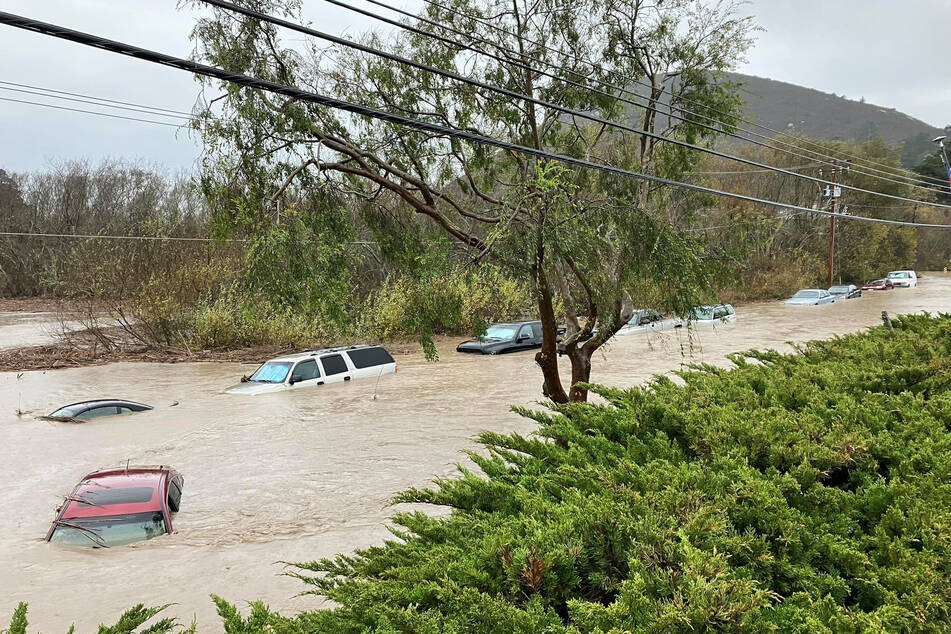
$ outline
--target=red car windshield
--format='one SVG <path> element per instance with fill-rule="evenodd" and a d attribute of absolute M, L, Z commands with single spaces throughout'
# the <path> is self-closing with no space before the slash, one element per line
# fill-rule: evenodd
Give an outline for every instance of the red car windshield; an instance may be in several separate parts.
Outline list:
<path fill-rule="evenodd" d="M 158 511 L 96 517 L 63 518 L 55 522 L 55 528 L 49 541 L 77 546 L 100 547 L 112 547 L 149 539 L 167 533 L 163 512 Z"/>

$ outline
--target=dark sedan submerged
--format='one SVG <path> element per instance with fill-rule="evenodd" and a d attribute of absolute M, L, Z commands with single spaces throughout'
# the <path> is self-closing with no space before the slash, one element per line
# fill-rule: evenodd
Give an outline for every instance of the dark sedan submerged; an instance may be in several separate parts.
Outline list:
<path fill-rule="evenodd" d="M 458 345 L 456 352 L 490 354 L 499 354 L 540 347 L 542 343 L 542 329 L 540 321 L 528 321 L 524 322 L 500 323 L 489 327 L 484 335 L 478 339 L 466 341 Z"/>
<path fill-rule="evenodd" d="M 839 285 L 833 286 L 828 289 L 829 293 L 833 295 L 838 299 L 849 299 L 861 297 L 863 291 L 854 285 Z"/>
<path fill-rule="evenodd" d="M 131 401 L 119 399 L 101 399 L 75 403 L 63 407 L 42 418 L 50 420 L 69 421 L 83 421 L 105 416 L 115 416 L 154 409 L 151 406 Z"/>

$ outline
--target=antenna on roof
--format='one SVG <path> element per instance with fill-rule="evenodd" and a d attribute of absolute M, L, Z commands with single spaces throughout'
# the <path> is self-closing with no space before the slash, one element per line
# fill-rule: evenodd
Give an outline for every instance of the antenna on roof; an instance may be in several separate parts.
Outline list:
<path fill-rule="evenodd" d="M 126 465 L 125 468 L 125 475 L 128 475 L 130 459 L 127 459 Z"/>

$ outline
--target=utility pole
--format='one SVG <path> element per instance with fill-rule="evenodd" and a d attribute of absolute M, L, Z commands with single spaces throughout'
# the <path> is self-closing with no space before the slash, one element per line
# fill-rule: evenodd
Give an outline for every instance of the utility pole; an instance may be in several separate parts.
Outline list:
<path fill-rule="evenodd" d="M 946 152 L 944 142 L 947 136 L 939 136 L 933 139 L 933 142 L 937 143 L 939 147 L 939 154 L 940 154 L 949 179 L 949 185 L 951 185 L 951 163 L 950 163 Z"/>
<path fill-rule="evenodd" d="M 834 276 L 834 256 L 836 224 L 837 202 L 841 194 L 841 189 L 838 185 L 840 171 L 848 172 L 851 160 L 846 160 L 844 164 L 840 166 L 837 161 L 833 161 L 833 166 L 831 172 L 831 180 L 832 184 L 829 189 L 830 199 L 830 211 L 834 214 L 830 216 L 829 246 L 828 261 L 828 285 L 832 287 Z"/>
<path fill-rule="evenodd" d="M 833 166 L 831 172 L 831 180 L 833 184 L 830 189 L 830 211 L 834 214 L 830 216 L 829 246 L 828 259 L 828 286 L 833 286 L 834 264 L 834 252 L 836 219 L 836 208 L 838 181 L 838 173 L 837 162 L 833 160 Z"/>

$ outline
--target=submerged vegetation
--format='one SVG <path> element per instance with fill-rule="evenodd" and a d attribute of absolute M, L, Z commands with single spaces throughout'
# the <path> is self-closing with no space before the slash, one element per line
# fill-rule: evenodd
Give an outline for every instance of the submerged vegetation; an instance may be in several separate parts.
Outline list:
<path fill-rule="evenodd" d="M 354 554 L 297 565 L 296 573 L 310 591 L 330 597 L 337 607 L 285 618 L 256 603 L 245 616 L 221 598 L 215 598 L 227 632 L 503 632 L 548 633 L 741 631 L 746 632 L 947 632 L 951 627 L 951 324 L 946 316 L 905 316 L 870 332 L 802 345 L 796 354 L 750 351 L 732 356 L 733 370 L 704 365 L 629 391 L 592 386 L 604 403 L 555 405 L 551 411 L 518 411 L 539 423 L 534 437 L 486 432 L 479 437 L 485 451 L 469 453 L 478 470 L 460 467 L 459 477 L 438 481 L 433 488 L 403 492 L 396 501 L 450 507 L 445 518 L 412 511 L 395 515 L 392 541 Z"/>

